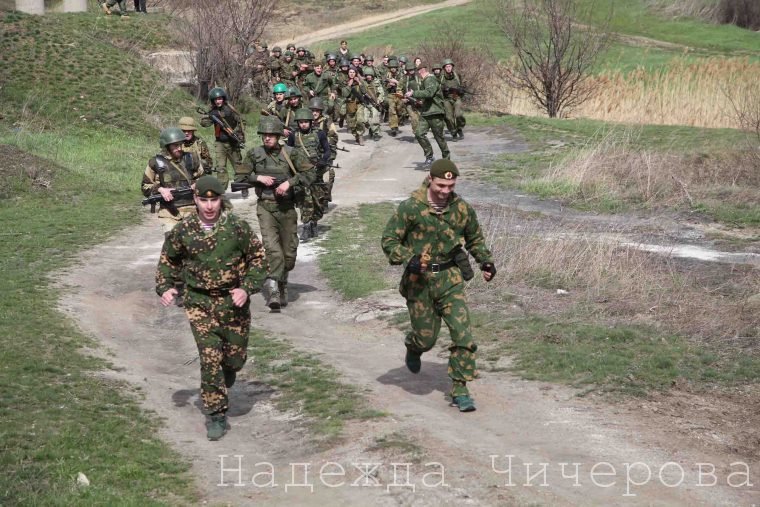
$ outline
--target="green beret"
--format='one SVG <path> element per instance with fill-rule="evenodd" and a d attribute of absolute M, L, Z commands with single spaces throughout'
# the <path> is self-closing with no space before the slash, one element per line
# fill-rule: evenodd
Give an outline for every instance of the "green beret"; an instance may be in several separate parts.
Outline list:
<path fill-rule="evenodd" d="M 438 159 L 431 165 L 430 172 L 430 176 L 450 180 L 459 176 L 459 171 L 454 163 L 447 159 Z"/>
<path fill-rule="evenodd" d="M 197 180 L 195 190 L 197 196 L 211 198 L 224 195 L 225 189 L 216 177 L 209 175 L 205 175 Z"/>

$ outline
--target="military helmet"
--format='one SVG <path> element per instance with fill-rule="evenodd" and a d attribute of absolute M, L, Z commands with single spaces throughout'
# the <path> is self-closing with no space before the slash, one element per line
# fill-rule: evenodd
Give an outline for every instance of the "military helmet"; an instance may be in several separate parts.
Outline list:
<path fill-rule="evenodd" d="M 265 41 L 264 43 L 261 43 L 260 46 L 262 49 L 268 49 L 268 45 Z"/>
<path fill-rule="evenodd" d="M 165 129 L 161 131 L 159 138 L 159 144 L 161 148 L 166 148 L 168 145 L 177 143 L 184 142 L 185 138 L 185 133 L 179 128 L 175 127 L 171 127 Z"/>
<path fill-rule="evenodd" d="M 286 50 L 283 55 L 285 57 L 293 57 L 294 55 L 292 51 L 288 50 Z"/>
<path fill-rule="evenodd" d="M 326 61 L 332 60 L 336 60 L 337 62 L 337 58 L 335 54 L 331 53 L 327 53 L 325 56 Z"/>
<path fill-rule="evenodd" d="M 280 52 L 282 51 L 280 46 L 275 46 L 272 48 L 272 52 Z"/>
<path fill-rule="evenodd" d="M 406 64 L 408 60 L 408 57 L 404 55 L 402 55 L 398 57 L 398 61 L 401 63 L 402 63 Z"/>
<path fill-rule="evenodd" d="M 308 106 L 310 110 L 320 110 L 320 111 L 324 110 L 324 106 L 323 101 L 321 97 L 313 97 L 309 102 Z"/>
<path fill-rule="evenodd" d="M 398 68 L 399 66 L 399 62 L 395 59 L 389 59 L 387 66 L 390 68 Z"/>
<path fill-rule="evenodd" d="M 343 58 L 342 58 L 339 63 L 339 66 L 342 67 L 346 67 L 350 66 L 350 62 L 347 59 Z"/>
<path fill-rule="evenodd" d="M 370 61 L 374 62 L 374 57 L 371 55 L 367 55 L 365 58 L 365 62 Z"/>
<path fill-rule="evenodd" d="M 280 119 L 274 116 L 261 116 L 259 124 L 257 131 L 258 134 L 275 134 L 282 135 L 283 131 L 283 125 Z"/>
<path fill-rule="evenodd" d="M 408 61 L 405 65 L 405 70 L 408 71 L 413 71 L 417 70 L 417 66 L 413 63 L 415 62 Z"/>
<path fill-rule="evenodd" d="M 306 48 L 302 46 L 298 47 L 297 46 L 296 52 L 306 51 Z"/>
<path fill-rule="evenodd" d="M 442 64 L 438 62 L 435 62 L 431 67 L 433 70 L 438 69 L 442 69 Z"/>
<path fill-rule="evenodd" d="M 449 58 L 447 58 L 443 60 L 442 63 L 443 66 L 448 65 L 452 65 L 453 67 L 454 63 L 453 60 Z"/>
<path fill-rule="evenodd" d="M 194 120 L 192 117 L 182 117 L 179 121 L 179 128 L 184 131 L 190 130 L 194 131 L 198 130 Z"/>
<path fill-rule="evenodd" d="M 366 76 L 370 76 L 375 77 L 376 75 L 374 68 L 370 67 L 364 67 L 362 70 L 363 75 Z"/>
<path fill-rule="evenodd" d="M 273 93 L 287 93 L 288 91 L 288 87 L 284 83 L 278 82 L 280 83 L 276 83 L 273 87 Z"/>
<path fill-rule="evenodd" d="M 227 95 L 225 90 L 220 87 L 216 87 L 209 91 L 209 101 L 212 102 L 216 99 L 221 97 L 222 98 L 227 99 Z"/>
<path fill-rule="evenodd" d="M 297 87 L 294 86 L 289 89 L 288 98 L 297 97 L 301 97 L 303 96 L 301 90 Z"/>
<path fill-rule="evenodd" d="M 295 49 L 296 47 L 294 43 L 289 43 L 286 47 L 289 51 L 290 49 L 291 48 Z"/>
<path fill-rule="evenodd" d="M 294 118 L 297 121 L 312 121 L 313 119 L 312 114 L 310 110 L 306 108 L 301 108 L 295 111 Z"/>

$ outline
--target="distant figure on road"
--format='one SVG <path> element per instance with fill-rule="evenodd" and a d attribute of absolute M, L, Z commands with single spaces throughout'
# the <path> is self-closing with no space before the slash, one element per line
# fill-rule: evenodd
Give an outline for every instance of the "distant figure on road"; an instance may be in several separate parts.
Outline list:
<path fill-rule="evenodd" d="M 408 369 L 415 374 L 421 370 L 421 355 L 434 347 L 438 337 L 442 318 L 449 329 L 452 341 L 448 366 L 448 374 L 452 381 L 451 402 L 462 412 L 475 411 L 475 406 L 466 384 L 477 377 L 475 354 L 477 347 L 471 333 L 469 316 L 464 293 L 464 282 L 474 277 L 467 252 L 480 264 L 484 280 L 489 281 L 496 275 L 496 269 L 473 208 L 453 191 L 460 172 L 452 161 L 442 159 L 433 163 L 428 176 L 421 187 L 408 199 L 402 202 L 387 224 L 380 243 L 391 265 L 406 264 L 400 287 L 400 294 L 406 299 L 412 330 L 405 338 L 406 353 L 405 362 Z"/>
<path fill-rule="evenodd" d="M 184 220 L 167 235 L 161 253 L 156 274 L 156 290 L 164 306 L 170 306 L 178 294 L 175 285 L 180 280 L 186 283 L 186 291 L 184 305 L 199 352 L 201 372 L 201 395 L 204 413 L 211 417 L 207 427 L 207 438 L 214 441 L 223 437 L 227 430 L 226 413 L 229 407 L 228 390 L 235 382 L 237 373 L 245 365 L 251 319 L 249 297 L 259 291 L 267 270 L 263 245 L 247 223 L 225 209 L 227 205 L 223 198 L 225 189 L 215 177 L 207 175 L 200 178 L 196 184 L 194 198 L 198 213 Z"/>

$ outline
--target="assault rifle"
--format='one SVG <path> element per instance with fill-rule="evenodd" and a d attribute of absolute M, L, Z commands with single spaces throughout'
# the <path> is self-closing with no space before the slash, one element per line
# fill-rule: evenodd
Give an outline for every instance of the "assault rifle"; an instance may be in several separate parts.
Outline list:
<path fill-rule="evenodd" d="M 343 147 L 337 147 L 336 145 L 336 150 L 345 152 L 349 152 L 351 151 Z"/>
<path fill-rule="evenodd" d="M 369 95 L 368 93 L 364 92 L 361 99 L 362 103 L 366 106 L 371 106 L 378 110 L 378 111 L 382 112 L 384 108 L 383 104 L 380 104 Z"/>
<path fill-rule="evenodd" d="M 477 95 L 477 94 L 469 91 L 462 87 L 448 87 L 443 90 L 444 97 L 448 98 L 450 97 L 455 99 L 459 97 L 463 97 L 466 95 Z"/>
<path fill-rule="evenodd" d="M 275 179 L 272 185 L 267 186 L 262 183 L 258 182 L 253 183 L 247 182 L 231 182 L 231 192 L 237 192 L 248 189 L 257 187 L 262 188 L 269 188 L 274 189 L 287 180 L 287 178 L 282 178 L 280 179 Z"/>
<path fill-rule="evenodd" d="M 150 205 L 150 213 L 156 213 L 156 204 L 161 204 L 161 206 L 169 211 L 173 216 L 177 216 L 179 212 L 176 207 L 175 200 L 181 200 L 193 197 L 194 193 L 193 189 L 189 187 L 182 187 L 184 188 L 172 189 L 171 192 L 175 199 L 171 201 L 165 201 L 163 197 L 160 193 L 152 194 L 141 201 L 142 205 Z"/>
<path fill-rule="evenodd" d="M 230 137 L 234 143 L 238 145 L 241 150 L 244 150 L 245 146 L 244 142 L 218 115 L 214 114 L 213 110 L 209 111 L 205 111 L 200 107 L 196 109 L 200 114 L 207 115 L 215 125 L 216 125 Z"/>

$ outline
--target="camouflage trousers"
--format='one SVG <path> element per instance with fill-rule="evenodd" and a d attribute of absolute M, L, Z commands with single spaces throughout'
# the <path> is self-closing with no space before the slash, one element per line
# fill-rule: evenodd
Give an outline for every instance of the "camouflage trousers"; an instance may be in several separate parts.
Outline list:
<path fill-rule="evenodd" d="M 350 133 L 355 136 L 360 136 L 364 134 L 365 130 L 364 117 L 365 117 L 364 108 L 361 104 L 355 104 L 347 103 L 347 108 L 346 119 Z"/>
<path fill-rule="evenodd" d="M 406 337 L 405 344 L 410 351 L 421 353 L 431 350 L 435 345 L 439 335 L 442 319 L 449 329 L 451 340 L 448 373 L 453 385 L 451 395 L 456 396 L 468 394 L 466 382 L 474 380 L 478 375 L 476 367 L 475 354 L 477 347 L 471 334 L 469 314 L 464 293 L 464 282 L 459 268 L 453 267 L 437 273 L 428 272 L 421 274 L 416 281 L 412 281 L 406 272 L 401 283 L 400 292 L 406 299 L 412 330 Z"/>
<path fill-rule="evenodd" d="M 458 99 L 445 99 L 444 102 L 445 116 L 446 126 L 450 133 L 454 133 L 459 129 L 466 127 L 466 120 L 462 112 L 461 99 L 457 98 Z"/>
<path fill-rule="evenodd" d="M 327 188 L 325 184 L 317 182 L 308 188 L 305 192 L 304 199 L 300 206 L 301 212 L 301 219 L 302 223 L 306 223 L 312 221 L 316 222 L 324 216 L 324 211 L 321 203 L 323 199 L 326 199 L 327 193 Z"/>
<path fill-rule="evenodd" d="M 408 104 L 405 108 L 406 117 L 407 115 L 410 120 L 410 123 L 412 128 L 412 132 L 415 133 L 419 125 L 420 113 L 413 107 Z"/>
<path fill-rule="evenodd" d="M 224 143 L 216 141 L 215 145 L 216 177 L 226 189 L 229 182 L 229 174 L 227 170 L 227 161 L 231 162 L 233 173 L 234 175 L 237 167 L 242 163 L 241 151 L 239 147 L 228 143 Z"/>
<path fill-rule="evenodd" d="M 127 13 L 126 0 L 106 0 L 106 5 L 109 9 L 113 7 L 118 3 L 120 10 L 120 14 L 123 14 L 122 15 Z"/>
<path fill-rule="evenodd" d="M 280 205 L 273 201 L 264 201 L 260 199 L 257 202 L 257 217 L 269 267 L 269 271 L 267 277 L 280 282 L 287 282 L 288 273 L 295 267 L 298 244 L 298 213 L 293 205 Z"/>
<path fill-rule="evenodd" d="M 402 99 L 394 94 L 390 94 L 388 98 L 388 124 L 389 128 L 399 128 L 399 118 L 404 116 L 405 111 L 405 107 Z"/>
<path fill-rule="evenodd" d="M 430 129 L 441 151 L 441 158 L 449 159 L 450 154 L 447 143 L 444 137 L 445 118 L 441 113 L 436 115 L 421 116 L 418 127 L 414 130 L 415 137 L 422 148 L 426 158 L 433 158 L 433 149 L 431 144 L 427 137 L 427 133 Z"/>
<path fill-rule="evenodd" d="M 363 120 L 371 137 L 375 137 L 381 135 L 380 124 L 382 116 L 379 110 L 373 106 L 364 107 L 364 116 Z"/>
<path fill-rule="evenodd" d="M 201 396 L 204 414 L 224 413 L 229 407 L 228 390 L 225 384 L 224 370 L 238 372 L 242 369 L 247 359 L 247 349 L 251 320 L 249 305 L 235 307 L 229 294 L 222 296 L 211 296 L 188 289 L 185 295 L 184 305 L 198 349 L 201 369 Z"/>

